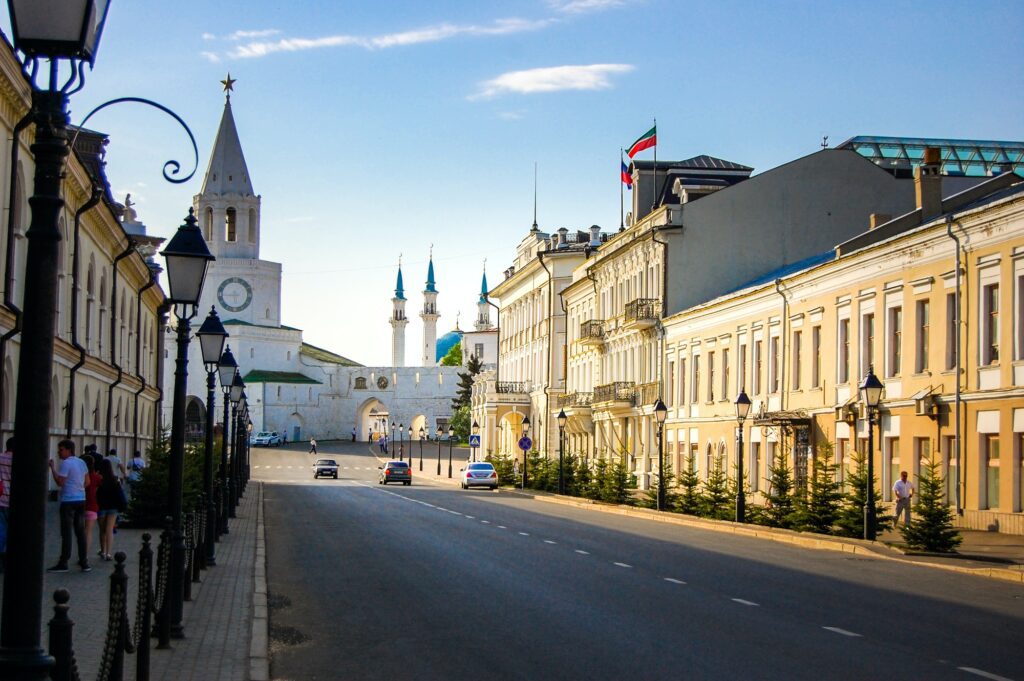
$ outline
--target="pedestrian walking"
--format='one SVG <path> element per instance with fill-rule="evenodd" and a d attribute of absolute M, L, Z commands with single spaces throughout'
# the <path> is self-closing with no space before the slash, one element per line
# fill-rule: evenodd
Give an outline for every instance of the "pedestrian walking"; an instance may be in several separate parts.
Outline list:
<path fill-rule="evenodd" d="M 106 459 L 110 461 L 113 471 L 119 482 L 123 482 L 127 476 L 126 468 L 119 456 L 116 449 L 109 449 Z"/>
<path fill-rule="evenodd" d="M 129 465 L 127 477 L 129 494 L 134 495 L 137 484 L 141 481 L 142 471 L 146 466 L 146 462 L 142 457 L 140 452 L 136 451 L 132 460 Z"/>
<path fill-rule="evenodd" d="M 0 573 L 2 573 L 5 565 L 8 522 L 9 504 L 12 477 L 11 472 L 12 459 L 14 446 L 14 437 L 7 439 L 5 450 L 0 455 Z"/>
<path fill-rule="evenodd" d="M 116 477 L 109 459 L 104 459 L 100 464 L 100 474 L 102 478 L 97 491 L 97 499 L 100 530 L 100 557 L 104 560 L 108 561 L 112 560 L 112 550 L 114 530 L 119 513 L 127 509 L 122 486 Z"/>
<path fill-rule="evenodd" d="M 912 497 L 915 490 L 914 484 L 908 481 L 908 471 L 901 471 L 900 475 L 900 479 L 895 482 L 893 486 L 893 492 L 896 499 L 896 511 L 895 509 L 896 523 L 898 524 L 901 514 L 904 514 L 904 525 L 908 526 L 910 522 L 911 506 Z"/>
<path fill-rule="evenodd" d="M 317 454 L 317 443 L 315 439 L 311 437 L 310 442 L 310 449 L 309 453 L 315 455 Z"/>
<path fill-rule="evenodd" d="M 357 434 L 356 429 L 354 426 L 351 431 L 351 438 L 353 443 L 357 442 L 356 441 Z"/>
<path fill-rule="evenodd" d="M 87 555 L 84 527 L 85 499 L 85 480 L 88 470 L 84 461 L 75 456 L 75 443 L 70 440 L 61 440 L 58 444 L 58 455 L 61 461 L 59 468 L 51 457 L 49 463 L 52 477 L 59 488 L 61 541 L 61 551 L 59 561 L 47 571 L 52 572 L 68 572 L 68 560 L 71 556 L 71 538 L 73 533 L 76 540 L 80 567 L 83 572 L 91 571 Z"/>
<path fill-rule="evenodd" d="M 92 532 L 97 523 L 99 509 L 97 499 L 97 492 L 104 477 L 96 469 L 93 456 L 83 456 L 82 459 L 86 465 L 87 471 L 85 482 L 85 500 L 84 527 L 86 547 L 86 555 L 90 554 L 92 542 Z M 103 553 L 101 548 L 100 554 L 101 558 Z"/>

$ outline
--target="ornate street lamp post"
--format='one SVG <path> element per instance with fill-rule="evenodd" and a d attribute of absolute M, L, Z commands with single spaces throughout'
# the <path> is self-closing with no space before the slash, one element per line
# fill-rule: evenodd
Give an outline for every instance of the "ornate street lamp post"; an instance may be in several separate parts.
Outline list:
<path fill-rule="evenodd" d="M 9 0 L 14 46 L 36 67 L 39 59 L 50 59 L 49 89 L 39 91 L 33 82 L 31 116 L 36 136 L 31 148 L 35 170 L 27 250 L 14 434 L 20 455 L 13 458 L 11 478 L 19 480 L 10 492 L 9 528 L 0 643 L 0 678 L 46 679 L 55 661 L 40 648 L 48 453 L 55 329 L 60 233 L 57 220 L 64 205 L 61 188 L 67 154 L 68 96 L 74 85 L 80 87 L 85 63 L 92 65 L 107 12 L 107 3 L 41 3 L 36 0 Z M 72 75 L 62 87 L 57 86 L 60 60 L 69 60 Z"/>
<path fill-rule="evenodd" d="M 231 400 L 231 393 L 235 378 L 238 374 L 238 366 L 228 346 L 222 355 L 218 364 L 218 369 L 223 397 L 222 448 L 219 475 L 219 484 L 217 494 L 217 510 L 218 514 L 217 525 L 219 534 L 228 534 L 228 515 L 226 511 L 228 499 L 228 456 L 231 426 L 229 415 L 229 408 Z"/>
<path fill-rule="evenodd" d="M 399 450 L 400 460 L 404 461 L 404 424 L 400 423 L 398 426 Z"/>
<path fill-rule="evenodd" d="M 666 502 L 666 490 L 664 470 L 664 425 L 668 412 L 668 408 L 660 398 L 658 398 L 654 407 L 654 412 L 658 426 L 658 477 L 657 500 L 657 510 L 661 511 L 665 510 Z"/>
<path fill-rule="evenodd" d="M 225 342 L 228 335 L 216 312 L 215 308 L 211 306 L 211 310 L 196 334 L 200 342 L 202 358 L 207 371 L 207 392 L 205 446 L 203 476 L 207 518 L 206 522 L 204 566 L 216 565 L 215 556 L 214 528 L 216 523 L 216 508 L 214 502 L 214 464 L 213 459 L 214 451 L 214 403 L 217 376 Z"/>
<path fill-rule="evenodd" d="M 425 431 L 423 427 L 421 427 L 418 432 L 419 438 L 419 469 L 422 473 L 423 467 L 423 442 L 425 435 Z"/>
<path fill-rule="evenodd" d="M 449 448 L 448 471 L 448 479 L 452 478 L 452 453 L 454 437 L 455 431 L 453 426 L 449 426 L 448 432 L 449 440 Z"/>
<path fill-rule="evenodd" d="M 390 448 L 390 454 L 393 459 L 394 452 L 394 441 L 396 424 L 393 420 L 391 423 L 391 437 L 389 442 Z"/>
<path fill-rule="evenodd" d="M 523 449 L 523 456 L 522 483 L 522 489 L 526 490 L 527 480 L 527 450 Z M 522 421 L 523 437 L 528 437 L 531 426 L 530 420 L 528 416 L 524 416 Z"/>
<path fill-rule="evenodd" d="M 440 427 L 436 427 L 436 436 L 438 447 L 437 467 L 436 474 L 439 477 L 441 474 L 441 441 L 442 431 Z"/>
<path fill-rule="evenodd" d="M 247 396 L 243 388 L 239 399 L 236 443 L 236 447 L 232 457 L 234 486 L 233 495 L 233 504 L 236 509 L 243 493 L 242 465 L 248 440 L 247 424 L 248 420 L 248 411 Z"/>
<path fill-rule="evenodd" d="M 868 372 L 860 386 L 860 392 L 866 407 L 868 424 L 867 465 L 867 475 L 864 514 L 864 538 L 868 540 L 876 540 L 876 515 L 874 487 L 874 467 L 873 463 L 874 455 L 873 430 L 875 413 L 879 405 L 884 386 L 873 372 L 873 366 L 869 366 Z"/>
<path fill-rule="evenodd" d="M 737 484 L 736 507 L 736 522 L 745 522 L 744 458 L 743 426 L 751 407 L 751 401 L 742 387 L 740 393 L 735 400 L 736 414 L 739 426 L 738 430 L 737 451 L 738 480 Z"/>
<path fill-rule="evenodd" d="M 227 495 L 225 502 L 228 518 L 236 518 L 235 505 L 237 481 L 236 474 L 236 460 L 239 455 L 239 441 L 240 437 L 239 416 L 239 405 L 244 393 L 244 383 L 240 373 L 236 372 L 230 391 L 231 411 L 231 430 L 233 434 L 229 464 L 229 473 L 226 491 Z"/>
<path fill-rule="evenodd" d="M 471 426 L 471 431 L 472 435 L 479 435 L 479 426 L 478 422 L 474 420 Z M 476 461 L 476 446 L 474 445 L 471 449 L 471 461 Z"/>
<path fill-rule="evenodd" d="M 563 468 L 564 464 L 564 428 L 567 422 L 568 418 L 563 409 L 561 409 L 557 417 L 559 432 L 559 475 L 558 490 L 559 494 L 565 494 L 564 472 Z"/>

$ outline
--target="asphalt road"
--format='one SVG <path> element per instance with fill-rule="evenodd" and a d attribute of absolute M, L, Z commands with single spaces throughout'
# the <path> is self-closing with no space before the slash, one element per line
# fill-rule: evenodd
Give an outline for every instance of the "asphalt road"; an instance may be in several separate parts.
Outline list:
<path fill-rule="evenodd" d="M 254 449 L 254 478 L 264 480 L 272 678 L 282 681 L 340 679 L 771 679 L 923 679 L 1024 679 L 1024 587 L 907 564 L 822 551 L 543 503 L 513 494 L 461 490 L 446 483 L 415 478 L 413 487 L 376 485 L 377 461 L 364 444 L 321 447 L 341 463 L 340 480 L 312 480 L 312 458 L 304 452 Z"/>

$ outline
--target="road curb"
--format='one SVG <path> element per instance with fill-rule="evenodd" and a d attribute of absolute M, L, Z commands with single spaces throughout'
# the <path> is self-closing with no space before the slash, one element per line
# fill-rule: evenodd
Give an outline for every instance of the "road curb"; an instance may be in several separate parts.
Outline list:
<path fill-rule="evenodd" d="M 249 680 L 254 681 L 269 681 L 269 655 L 268 620 L 266 566 L 266 552 L 263 495 L 263 482 L 256 482 L 258 498 L 257 503 L 256 544 L 254 572 L 253 618 L 250 643 L 250 667 Z"/>
<path fill-rule="evenodd" d="M 733 522 L 706 519 L 661 512 L 644 508 L 606 504 L 589 500 L 569 498 L 547 493 L 527 492 L 515 489 L 499 488 L 502 492 L 530 497 L 543 502 L 565 505 L 606 513 L 641 518 L 715 532 L 728 533 L 794 545 L 809 549 L 836 551 L 900 562 L 910 565 L 942 569 L 948 571 L 1024 584 L 1024 568 L 971 568 L 953 565 L 908 560 L 903 552 L 880 542 L 843 538 L 835 538 L 783 529 L 749 525 L 738 525 Z"/>

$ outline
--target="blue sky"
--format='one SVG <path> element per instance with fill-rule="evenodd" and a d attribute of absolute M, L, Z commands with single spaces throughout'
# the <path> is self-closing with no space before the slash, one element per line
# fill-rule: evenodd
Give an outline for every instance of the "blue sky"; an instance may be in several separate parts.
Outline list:
<path fill-rule="evenodd" d="M 183 186 L 168 185 L 159 172 L 171 157 L 190 167 L 191 150 L 185 135 L 164 115 L 137 105 L 122 105 L 100 112 L 88 125 L 111 135 L 107 169 L 119 201 L 129 191 L 151 233 L 171 235 L 198 192 L 223 105 L 220 82 L 228 71 L 237 79 L 232 104 L 255 190 L 263 196 L 262 258 L 284 263 L 283 322 L 304 329 L 306 340 L 368 364 L 390 364 L 390 303 L 399 253 L 403 259 L 409 311 L 419 310 L 429 247 L 434 245 L 442 333 L 453 327 L 459 310 L 463 329 L 471 326 L 484 258 L 491 283 L 497 283 L 533 219 L 533 168 L 538 165 L 538 222 L 543 230 L 619 226 L 618 152 L 658 120 L 659 160 L 674 160 L 704 153 L 749 165 L 760 172 L 815 151 L 826 134 L 833 145 L 857 134 L 1024 140 L 1024 70 L 1020 58 L 1024 32 L 1024 2 L 689 2 L 665 0 L 537 0 L 530 2 L 411 2 L 114 0 L 93 71 L 72 101 L 72 122 L 106 99 L 133 95 L 154 99 L 181 114 L 198 138 L 201 169 Z M 416 317 L 407 329 L 408 363 L 416 363 L 421 330 Z"/>

